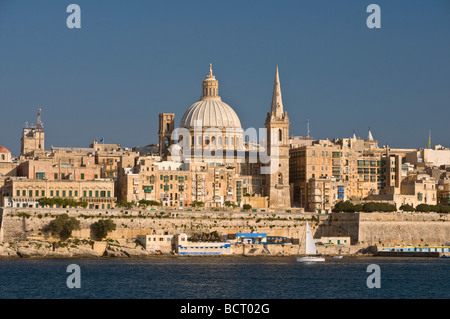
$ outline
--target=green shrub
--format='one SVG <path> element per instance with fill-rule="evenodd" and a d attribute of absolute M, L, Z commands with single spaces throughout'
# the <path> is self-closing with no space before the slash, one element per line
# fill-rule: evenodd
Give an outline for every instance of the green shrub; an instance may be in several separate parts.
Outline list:
<path fill-rule="evenodd" d="M 403 204 L 399 209 L 403 211 L 415 211 L 415 208 L 412 206 L 408 204 Z"/>

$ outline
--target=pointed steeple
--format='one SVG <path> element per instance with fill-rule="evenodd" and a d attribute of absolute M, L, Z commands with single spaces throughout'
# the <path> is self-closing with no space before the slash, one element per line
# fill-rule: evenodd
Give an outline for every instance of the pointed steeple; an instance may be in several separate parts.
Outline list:
<path fill-rule="evenodd" d="M 353 140 L 357 140 L 356 133 L 355 135 L 355 130 L 353 130 L 352 140 L 353 138 Z"/>
<path fill-rule="evenodd" d="M 271 113 L 274 116 L 278 118 L 282 117 L 284 112 L 283 107 L 281 91 L 280 84 L 278 68 L 278 65 L 276 68 L 276 73 L 274 83 L 273 94 L 272 98 Z"/>
<path fill-rule="evenodd" d="M 371 132 L 370 127 L 369 128 L 368 135 L 366 139 L 368 141 L 373 141 L 374 140 Z"/>

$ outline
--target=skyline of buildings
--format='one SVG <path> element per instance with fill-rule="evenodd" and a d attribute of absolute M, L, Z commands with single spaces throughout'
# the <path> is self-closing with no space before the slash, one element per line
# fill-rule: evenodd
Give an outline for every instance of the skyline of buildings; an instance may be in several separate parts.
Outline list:
<path fill-rule="evenodd" d="M 252 208 L 262 210 L 283 210 L 297 207 L 308 211 L 329 213 L 337 202 L 343 200 L 389 202 L 398 205 L 410 205 L 448 203 L 450 180 L 450 149 L 439 145 L 431 149 L 416 149 L 380 147 L 370 129 L 365 139 L 358 138 L 354 132 L 351 138 L 317 140 L 311 137 L 290 136 L 289 132 L 291 124 L 283 103 L 279 71 L 276 67 L 271 106 L 264 124 L 266 132 L 262 139 L 252 136 L 253 130 L 243 130 L 239 118 L 231 106 L 222 101 L 219 91 L 219 82 L 214 75 L 210 63 L 209 72 L 203 82 L 201 99 L 186 110 L 179 123 L 174 113 L 160 113 L 158 134 L 160 143 L 143 147 L 124 148 L 119 144 L 105 144 L 95 140 L 87 148 L 57 147 L 45 148 L 45 133 L 41 118 L 42 109 L 38 108 L 36 126 L 24 126 L 21 141 L 21 157 L 13 158 L 7 148 L 2 147 L 0 161 L 0 177 L 2 182 L 2 204 L 11 207 L 37 207 L 41 197 L 64 198 L 88 203 L 88 207 L 94 209 L 106 209 L 114 207 L 117 201 L 136 202 L 143 201 L 155 201 L 164 206 L 185 209 L 199 202 L 206 207 L 213 209 L 249 204 Z"/>

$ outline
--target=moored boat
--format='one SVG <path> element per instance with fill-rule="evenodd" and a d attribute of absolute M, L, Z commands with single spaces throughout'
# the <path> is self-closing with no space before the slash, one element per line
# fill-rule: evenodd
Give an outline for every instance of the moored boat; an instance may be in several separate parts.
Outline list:
<path fill-rule="evenodd" d="M 308 222 L 306 222 L 305 246 L 305 256 L 303 257 L 298 257 L 296 258 L 297 262 L 304 262 L 308 263 L 319 262 L 323 262 L 326 260 L 321 255 L 317 254 L 317 250 Z"/>

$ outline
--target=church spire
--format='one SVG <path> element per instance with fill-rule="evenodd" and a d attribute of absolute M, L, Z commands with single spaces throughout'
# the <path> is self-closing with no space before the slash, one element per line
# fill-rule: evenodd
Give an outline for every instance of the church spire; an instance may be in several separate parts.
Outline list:
<path fill-rule="evenodd" d="M 373 141 L 374 140 L 371 132 L 370 127 L 369 128 L 368 135 L 366 139 L 368 141 Z"/>
<path fill-rule="evenodd" d="M 277 65 L 276 69 L 276 73 L 274 83 L 273 94 L 272 98 L 271 113 L 274 117 L 281 118 L 282 117 L 284 112 L 283 110 L 283 106 L 281 92 L 279 76 L 278 67 Z"/>

